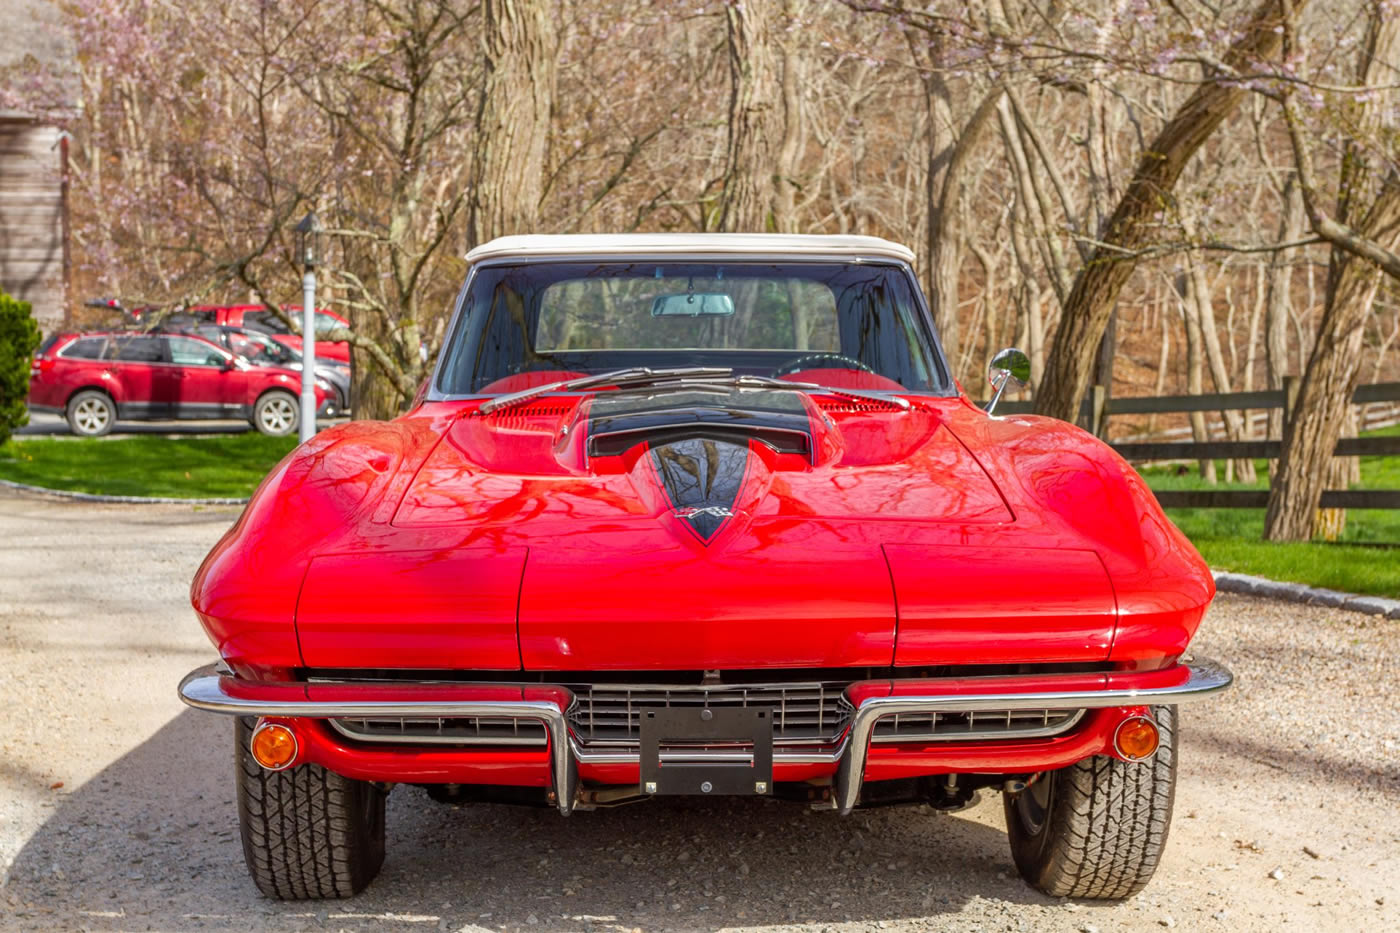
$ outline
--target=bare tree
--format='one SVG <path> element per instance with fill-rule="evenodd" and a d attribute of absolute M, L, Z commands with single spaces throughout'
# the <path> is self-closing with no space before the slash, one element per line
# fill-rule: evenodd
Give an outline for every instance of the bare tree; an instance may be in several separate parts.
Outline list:
<path fill-rule="evenodd" d="M 1324 311 L 1300 386 L 1298 400 L 1289 422 L 1278 475 L 1271 487 L 1264 534 L 1268 540 L 1306 540 L 1314 533 L 1321 493 L 1334 475 L 1331 455 L 1348 419 L 1348 409 L 1359 377 L 1365 321 L 1379 288 L 1381 271 L 1400 280 L 1400 167 L 1394 162 L 1394 148 L 1372 151 L 1385 103 L 1395 99 L 1396 76 L 1400 75 L 1400 22 L 1380 1 L 1368 4 L 1369 23 L 1357 70 L 1358 83 L 1364 88 L 1382 87 L 1352 104 L 1359 113 L 1347 138 L 1338 183 L 1336 217 L 1330 215 L 1321 207 L 1321 194 L 1294 87 L 1284 88 L 1281 101 L 1295 158 L 1301 195 L 1313 230 L 1332 245 Z M 1296 42 L 1296 18 L 1289 15 L 1284 26 L 1290 41 Z"/>
<path fill-rule="evenodd" d="M 556 88 L 556 62 L 559 52 L 558 7 L 542 0 L 482 0 L 481 47 L 484 72 L 475 127 L 476 140 L 470 216 L 470 242 L 474 245 L 496 236 L 537 231 L 543 194 Z"/>
<path fill-rule="evenodd" d="M 1276 56 L 1283 42 L 1279 29 L 1283 16 L 1280 0 L 1266 0 L 1253 12 L 1214 74 L 1200 85 L 1144 150 L 1132 178 L 1098 238 L 1099 243 L 1076 276 L 1055 335 L 1047 369 L 1035 401 L 1038 412 L 1068 420 L 1075 418 L 1100 339 L 1119 297 L 1135 267 L 1136 254 L 1151 241 L 1153 219 L 1163 209 L 1188 161 L 1248 93 L 1237 79 L 1239 73 Z"/>
<path fill-rule="evenodd" d="M 722 191 L 716 218 L 716 227 L 727 231 L 762 232 L 772 228 L 777 192 L 774 170 L 777 142 L 781 132 L 782 85 L 777 50 L 782 20 L 781 0 L 747 0 L 743 3 L 726 3 L 724 9 L 730 77 L 730 97 L 727 147 Z"/>

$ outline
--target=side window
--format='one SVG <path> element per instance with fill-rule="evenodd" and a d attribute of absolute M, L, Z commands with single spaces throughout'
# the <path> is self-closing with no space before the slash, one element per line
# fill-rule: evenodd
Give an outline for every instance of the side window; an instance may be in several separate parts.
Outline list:
<path fill-rule="evenodd" d="M 329 314 L 322 312 L 317 312 L 314 317 L 315 321 L 316 335 L 318 339 L 324 339 L 332 330 L 343 325 L 341 321 Z"/>
<path fill-rule="evenodd" d="M 134 337 L 117 337 L 109 340 L 103 358 L 127 362 L 148 363 L 164 362 L 160 337 L 136 336 Z"/>
<path fill-rule="evenodd" d="M 172 362 L 179 365 L 220 367 L 224 364 L 225 358 L 215 347 L 201 341 L 183 337 L 167 337 Z"/>
<path fill-rule="evenodd" d="M 263 310 L 246 312 L 243 317 L 244 326 L 248 329 L 271 334 L 290 334 L 291 330 L 282 319 L 270 311 Z"/>
<path fill-rule="evenodd" d="M 78 339 L 70 343 L 59 351 L 59 356 L 66 358 L 95 360 L 102 358 L 106 338 L 100 337 L 88 337 Z"/>

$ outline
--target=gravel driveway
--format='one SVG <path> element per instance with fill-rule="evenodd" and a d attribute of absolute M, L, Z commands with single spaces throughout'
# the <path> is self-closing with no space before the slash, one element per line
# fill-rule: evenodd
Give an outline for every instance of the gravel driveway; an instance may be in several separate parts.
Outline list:
<path fill-rule="evenodd" d="M 352 929 L 458 930 L 865 929 L 1026 930 L 1279 930 L 1400 930 L 1400 636 L 1400 622 L 1224 595 L 1218 598 L 1196 647 L 1233 665 L 1241 685 L 1220 701 L 1188 709 L 1172 840 L 1157 878 L 1142 895 L 1117 905 L 1049 899 L 1020 884 L 1010 859 L 997 798 L 951 817 L 915 807 L 865 811 L 844 819 L 769 800 L 674 800 L 561 817 L 549 810 L 434 805 L 421 790 L 400 787 L 389 800 L 389 854 L 381 877 L 359 898 L 343 902 L 284 904 L 261 899 L 245 875 L 237 834 L 228 720 L 184 709 L 173 694 L 178 678 L 212 654 L 187 605 L 186 586 L 201 556 L 237 514 L 231 510 L 152 506 L 107 507 L 45 501 L 0 493 L 0 928 L 17 930 Z"/>

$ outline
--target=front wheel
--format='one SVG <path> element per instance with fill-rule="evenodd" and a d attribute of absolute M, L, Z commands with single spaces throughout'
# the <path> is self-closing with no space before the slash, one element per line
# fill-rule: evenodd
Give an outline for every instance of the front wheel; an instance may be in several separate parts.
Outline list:
<path fill-rule="evenodd" d="M 274 390 L 267 392 L 258 399 L 254 407 L 252 422 L 260 433 L 270 436 L 286 436 L 296 432 L 299 425 L 299 399 L 288 392 Z"/>
<path fill-rule="evenodd" d="M 303 764 L 284 771 L 266 771 L 253 759 L 249 746 L 256 720 L 238 718 L 235 723 L 237 792 L 242 844 L 247 866 L 259 890 L 267 897 L 288 900 L 350 897 L 362 890 L 376 877 L 385 856 L 385 793 L 372 783 L 349 779 L 315 764 Z"/>
<path fill-rule="evenodd" d="M 1159 748 L 1150 760 L 1133 764 L 1103 754 L 1045 774 L 1023 791 L 1003 797 L 1012 855 L 1023 878 L 1050 896 L 1107 899 L 1122 899 L 1141 891 L 1153 876 L 1167 839 L 1173 804 L 1177 766 L 1177 710 L 1173 705 L 1151 708 L 1160 734 Z"/>

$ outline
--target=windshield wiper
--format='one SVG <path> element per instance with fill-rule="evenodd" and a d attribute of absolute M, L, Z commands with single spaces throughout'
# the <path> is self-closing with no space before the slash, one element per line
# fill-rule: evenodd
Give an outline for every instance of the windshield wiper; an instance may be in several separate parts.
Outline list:
<path fill-rule="evenodd" d="M 602 386 L 615 386 L 619 387 L 642 386 L 660 380 L 723 378 L 732 375 L 733 369 L 721 367 L 692 367 L 653 369 L 645 367 L 632 367 L 604 373 L 549 383 L 489 399 L 480 406 L 478 412 L 485 414 L 518 404 L 548 393 Z"/>
<path fill-rule="evenodd" d="M 844 397 L 875 401 L 891 405 L 904 410 L 910 409 L 911 405 L 905 398 L 880 391 L 838 388 L 815 383 L 801 382 L 759 375 L 740 375 L 717 378 L 709 377 L 681 379 L 656 387 L 704 388 L 708 386 L 718 388 L 734 387 L 745 388 L 761 388 L 805 392 L 818 392 Z"/>

